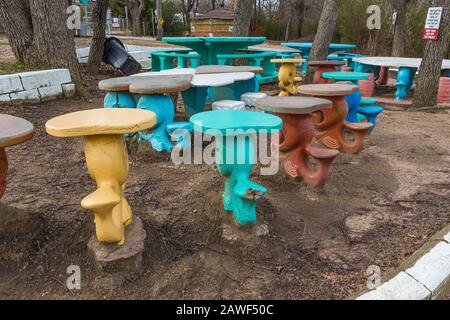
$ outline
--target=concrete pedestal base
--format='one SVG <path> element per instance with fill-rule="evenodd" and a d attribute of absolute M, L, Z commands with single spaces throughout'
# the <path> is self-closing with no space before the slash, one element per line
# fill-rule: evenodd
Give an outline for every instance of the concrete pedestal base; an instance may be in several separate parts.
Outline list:
<path fill-rule="evenodd" d="M 90 239 L 88 246 L 88 250 L 91 262 L 97 271 L 110 272 L 127 272 L 141 274 L 142 272 L 142 254 L 146 237 L 146 233 L 144 229 L 142 221 L 138 217 L 134 216 L 131 224 L 126 227 L 125 232 L 125 242 L 123 245 L 104 243 L 98 241 L 95 235 Z"/>

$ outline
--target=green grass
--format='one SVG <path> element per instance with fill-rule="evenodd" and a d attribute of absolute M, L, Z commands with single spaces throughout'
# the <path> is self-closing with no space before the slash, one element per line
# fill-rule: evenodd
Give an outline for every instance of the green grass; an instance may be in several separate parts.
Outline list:
<path fill-rule="evenodd" d="M 12 74 L 17 73 L 31 71 L 42 70 L 47 68 L 44 66 L 41 67 L 27 68 L 21 61 L 15 60 L 11 61 L 0 61 L 0 75 Z"/>

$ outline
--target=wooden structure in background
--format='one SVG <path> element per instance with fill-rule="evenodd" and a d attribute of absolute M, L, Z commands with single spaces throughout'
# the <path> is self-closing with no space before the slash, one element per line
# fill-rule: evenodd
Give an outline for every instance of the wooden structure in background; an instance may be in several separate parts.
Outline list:
<path fill-rule="evenodd" d="M 234 36 L 234 24 L 235 14 L 233 11 L 225 9 L 224 7 L 220 7 L 220 8 L 210 11 L 205 14 L 197 16 L 192 20 L 191 27 L 191 32 L 192 36 Z"/>

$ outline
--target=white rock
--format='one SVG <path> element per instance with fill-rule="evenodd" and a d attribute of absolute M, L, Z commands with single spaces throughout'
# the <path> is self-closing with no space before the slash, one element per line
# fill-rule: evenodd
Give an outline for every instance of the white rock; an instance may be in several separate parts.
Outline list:
<path fill-rule="evenodd" d="M 212 104 L 212 110 L 245 110 L 245 103 L 241 101 L 227 100 L 220 100 L 222 101 L 217 101 Z"/>
<path fill-rule="evenodd" d="M 421 284 L 409 275 L 404 272 L 400 272 L 397 276 L 382 285 L 376 289 L 365 294 L 357 298 L 356 300 L 424 300 L 429 298 L 432 293 L 428 290 Z"/>
<path fill-rule="evenodd" d="M 29 90 L 12 93 L 10 94 L 11 102 L 16 103 L 20 102 L 33 103 L 37 103 L 41 101 L 39 93 L 37 89 L 31 89 L 33 90 Z"/>
<path fill-rule="evenodd" d="M 76 89 L 75 84 L 71 83 L 67 84 L 63 84 L 62 86 L 62 89 L 64 97 L 73 97 L 75 94 L 76 93 Z"/>
<path fill-rule="evenodd" d="M 416 263 L 413 267 L 406 270 L 406 272 L 434 293 L 450 279 L 450 244 L 444 242 L 440 242 L 432 249 L 420 259 Z"/>
<path fill-rule="evenodd" d="M 250 92 L 243 94 L 241 97 L 241 101 L 243 101 L 246 105 L 247 106 L 255 107 L 256 103 L 257 100 L 260 99 L 267 97 L 267 95 L 266 93 L 258 92 Z"/>
<path fill-rule="evenodd" d="M 20 77 L 17 75 L 4 75 L 0 76 L 0 95 L 12 92 L 22 91 L 23 89 L 22 82 L 21 84 Z"/>
<path fill-rule="evenodd" d="M 20 78 L 21 78 L 24 89 L 27 90 L 35 89 L 45 87 L 50 87 L 63 84 L 72 82 L 69 70 L 67 69 L 55 69 L 51 70 L 45 70 L 32 72 L 28 72 L 19 74 Z"/>

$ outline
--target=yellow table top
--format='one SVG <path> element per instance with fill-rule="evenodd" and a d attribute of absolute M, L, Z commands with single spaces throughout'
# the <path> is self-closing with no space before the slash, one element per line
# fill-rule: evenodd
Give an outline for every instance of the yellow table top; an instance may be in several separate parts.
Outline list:
<path fill-rule="evenodd" d="M 110 135 L 131 133 L 152 128 L 157 122 L 156 114 L 150 111 L 139 109 L 127 109 L 123 108 L 105 109 L 101 108 L 75 112 L 62 115 L 54 118 L 48 121 L 45 126 L 48 134 L 57 137 L 71 137 L 97 135 Z"/>

